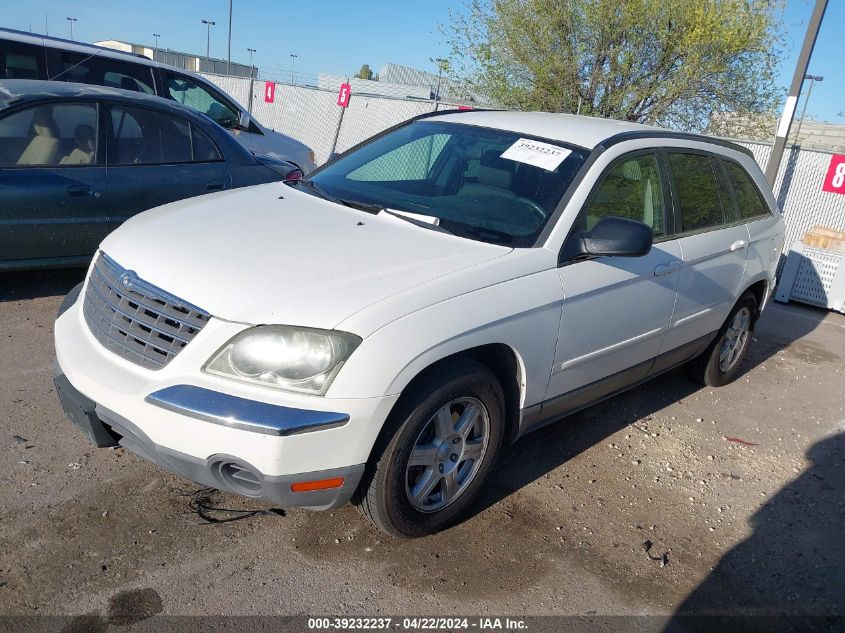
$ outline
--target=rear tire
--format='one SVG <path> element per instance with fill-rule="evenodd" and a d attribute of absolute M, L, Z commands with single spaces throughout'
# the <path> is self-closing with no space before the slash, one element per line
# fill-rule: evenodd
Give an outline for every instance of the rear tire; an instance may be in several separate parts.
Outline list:
<path fill-rule="evenodd" d="M 757 317 L 757 302 L 755 296 L 750 292 L 741 296 L 730 313 L 715 339 L 702 354 L 687 364 L 687 372 L 690 378 L 706 386 L 715 387 L 723 386 L 733 381 L 736 377 L 750 345 Z"/>
<path fill-rule="evenodd" d="M 505 400 L 501 386 L 493 373 L 485 366 L 471 359 L 458 359 L 438 366 L 415 381 L 398 402 L 377 442 L 354 501 L 365 517 L 385 533 L 402 538 L 416 538 L 440 531 L 458 522 L 470 506 L 490 475 L 501 446 L 505 428 Z"/>

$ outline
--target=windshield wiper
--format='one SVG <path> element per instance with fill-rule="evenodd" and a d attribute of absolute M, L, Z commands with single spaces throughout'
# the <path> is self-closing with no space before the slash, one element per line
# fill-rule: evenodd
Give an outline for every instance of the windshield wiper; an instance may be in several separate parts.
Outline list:
<path fill-rule="evenodd" d="M 374 215 L 386 210 L 384 206 L 378 204 L 349 199 L 342 199 L 338 198 L 337 202 L 351 208 L 363 211 Z"/>
<path fill-rule="evenodd" d="M 449 234 L 454 234 L 441 226 L 410 217 L 404 214 L 398 213 L 376 203 L 372 203 L 351 199 L 346 199 L 333 196 L 322 189 L 311 180 L 299 179 L 286 183 L 292 186 L 299 184 L 303 185 L 320 197 L 329 201 L 362 211 L 375 215 L 383 212 L 400 219 L 421 227 Z"/>
<path fill-rule="evenodd" d="M 506 244 L 512 243 L 514 240 L 514 236 L 506 233 L 486 228 L 469 226 L 462 226 L 459 232 L 461 234 L 465 234 L 480 238 L 484 241 Z"/>
<path fill-rule="evenodd" d="M 349 199 L 343 199 L 330 194 L 313 182 L 313 180 L 300 179 L 286 182 L 291 186 L 299 184 L 303 185 L 319 197 L 332 202 L 373 214 L 376 214 L 386 209 L 383 206 L 366 202 Z"/>
<path fill-rule="evenodd" d="M 401 219 L 418 226 L 439 232 L 454 235 L 452 232 L 437 224 L 435 224 L 414 218 L 404 214 L 398 213 L 390 209 L 382 208 L 381 211 L 397 218 Z"/>
<path fill-rule="evenodd" d="M 341 203 L 339 199 L 329 194 L 315 184 L 312 180 L 300 179 L 285 181 L 288 186 L 295 186 L 299 184 L 303 185 L 306 187 L 319 197 L 332 202 Z"/>

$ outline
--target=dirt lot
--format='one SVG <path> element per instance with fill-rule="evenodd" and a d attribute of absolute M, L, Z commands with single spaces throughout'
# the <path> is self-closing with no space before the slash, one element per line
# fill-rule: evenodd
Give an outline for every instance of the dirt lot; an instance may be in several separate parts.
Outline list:
<path fill-rule="evenodd" d="M 506 451 L 496 477 L 471 519 L 446 533 L 413 542 L 389 540 L 368 525 L 351 506 L 326 514 L 294 509 L 260 513 L 227 523 L 208 523 L 196 512 L 197 504 L 251 510 L 272 509 L 217 492 L 205 493 L 122 450 L 94 449 L 62 415 L 51 384 L 52 322 L 61 296 L 81 278 L 81 272 L 2 274 L 0 289 L 0 612 L 11 614 L 104 614 L 119 623 L 160 612 L 168 614 L 670 614 L 677 612 L 829 614 L 845 612 L 845 317 L 806 308 L 773 304 L 760 323 L 740 380 L 720 390 L 696 389 L 679 370 L 525 438 Z M 239 514 L 209 510 L 211 517 L 230 518 Z"/>

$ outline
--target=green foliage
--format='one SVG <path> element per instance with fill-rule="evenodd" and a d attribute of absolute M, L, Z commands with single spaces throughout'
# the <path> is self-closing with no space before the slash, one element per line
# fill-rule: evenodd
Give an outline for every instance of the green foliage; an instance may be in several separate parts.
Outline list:
<path fill-rule="evenodd" d="M 355 77 L 360 79 L 371 80 L 373 77 L 373 72 L 370 68 L 368 64 L 363 64 L 358 72 Z"/>
<path fill-rule="evenodd" d="M 464 12 L 453 16 L 452 24 L 444 28 L 452 47 L 452 70 L 474 90 L 509 108 L 563 112 L 579 111 L 583 114 L 689 129 L 703 129 L 714 112 L 758 113 L 772 111 L 779 98 L 773 81 L 781 38 L 780 0 L 468 0 Z"/>

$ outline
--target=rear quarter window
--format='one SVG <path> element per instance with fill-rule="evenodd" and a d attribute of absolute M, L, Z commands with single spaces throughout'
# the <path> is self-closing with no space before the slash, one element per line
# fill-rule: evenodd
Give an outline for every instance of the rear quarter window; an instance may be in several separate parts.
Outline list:
<path fill-rule="evenodd" d="M 759 190 L 746 170 L 738 164 L 727 161 L 722 161 L 729 182 L 733 190 L 734 196 L 741 219 L 745 220 L 767 216 L 771 215 L 768 206 Z"/>
<path fill-rule="evenodd" d="M 155 94 L 152 67 L 142 64 L 135 64 L 95 54 L 84 54 L 53 49 L 49 53 L 50 80 L 74 82 L 106 86 L 150 94 Z"/>
<path fill-rule="evenodd" d="M 39 79 L 43 78 L 39 68 L 43 53 L 41 48 L 35 45 L 0 40 L 0 79 Z"/>

